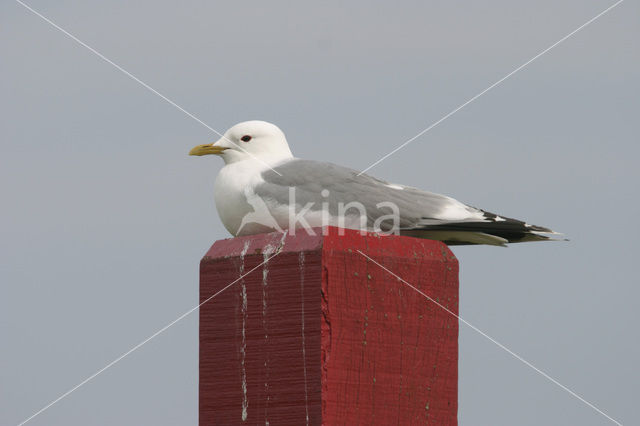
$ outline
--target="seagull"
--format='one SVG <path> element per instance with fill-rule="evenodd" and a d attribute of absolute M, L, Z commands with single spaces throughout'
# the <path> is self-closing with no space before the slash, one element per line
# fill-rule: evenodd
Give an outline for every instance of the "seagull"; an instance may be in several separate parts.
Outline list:
<path fill-rule="evenodd" d="M 226 229 L 235 237 L 275 231 L 283 232 L 304 228 L 310 233 L 314 227 L 337 226 L 341 228 L 396 234 L 442 241 L 449 245 L 481 244 L 503 246 L 508 243 L 556 240 L 553 236 L 559 234 L 546 227 L 538 226 L 469 206 L 451 197 L 385 181 L 339 165 L 293 157 L 284 133 L 275 125 L 264 121 L 253 120 L 233 125 L 217 142 L 195 146 L 188 154 L 196 156 L 212 155 L 221 156 L 225 164 L 217 176 L 214 186 L 214 199 L 219 216 Z"/>

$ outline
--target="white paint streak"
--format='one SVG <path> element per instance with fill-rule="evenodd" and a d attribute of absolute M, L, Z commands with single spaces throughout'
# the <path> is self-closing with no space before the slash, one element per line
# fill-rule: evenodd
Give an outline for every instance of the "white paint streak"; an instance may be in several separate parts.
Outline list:
<path fill-rule="evenodd" d="M 241 283 L 242 307 L 241 309 L 242 313 L 242 329 L 241 358 L 242 391 L 243 393 L 242 408 L 242 412 L 241 414 L 243 422 L 247 420 L 248 414 L 248 404 L 247 387 L 245 363 L 246 355 L 246 332 L 247 310 L 247 294 L 245 281 L 242 278 Z M 240 256 L 241 263 L 240 268 L 240 275 L 244 275 L 245 266 L 244 259 L 250 245 L 250 240 L 245 242 L 242 250 Z"/>
<path fill-rule="evenodd" d="M 267 293 L 268 283 L 268 275 L 269 271 L 267 263 L 263 264 L 262 289 L 262 320 L 264 335 L 264 347 L 267 348 L 268 333 L 266 319 L 268 305 L 267 301 L 268 297 Z M 269 367 L 268 350 L 265 356 L 264 368 L 265 374 L 265 384 L 264 384 L 266 399 L 264 416 L 265 414 L 265 425 L 269 425 L 268 417 L 269 399 L 270 401 L 269 388 Z M 272 253 L 276 252 L 276 247 L 269 244 L 263 248 L 263 258 L 268 259 Z"/>
<path fill-rule="evenodd" d="M 305 259 L 304 252 L 300 250 L 299 255 L 300 286 L 301 288 L 301 324 L 302 346 L 303 365 L 305 393 L 305 401 L 306 421 L 306 425 L 309 425 L 308 396 L 307 379 L 306 356 L 305 333 L 305 315 L 304 300 L 305 296 L 304 289 L 304 271 Z"/>
<path fill-rule="evenodd" d="M 494 220 L 497 222 L 501 221 L 505 221 L 507 220 L 499 216 L 496 216 Z"/>
<path fill-rule="evenodd" d="M 269 268 L 267 264 L 263 264 L 263 277 L 262 281 L 263 287 L 263 324 L 264 326 L 265 317 L 267 309 L 267 294 L 266 292 L 268 284 L 268 278 Z M 270 255 L 275 252 L 275 247 L 270 245 L 266 245 L 263 250 L 263 258 L 265 259 L 269 258 Z M 266 331 L 265 329 L 265 338 L 267 338 Z"/>
<path fill-rule="evenodd" d="M 404 188 L 403 186 L 396 184 L 387 184 L 386 187 L 399 190 L 403 190 Z"/>

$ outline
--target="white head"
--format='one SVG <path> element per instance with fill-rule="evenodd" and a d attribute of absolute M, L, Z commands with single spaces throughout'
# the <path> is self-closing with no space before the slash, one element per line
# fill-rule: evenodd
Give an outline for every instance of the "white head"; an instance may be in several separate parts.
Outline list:
<path fill-rule="evenodd" d="M 188 154 L 199 156 L 212 154 L 221 156 L 226 164 L 252 159 L 267 164 L 273 164 L 285 159 L 293 157 L 283 132 L 276 125 L 263 121 L 254 120 L 240 123 L 235 125 L 225 132 L 224 136 L 214 143 L 195 146 Z"/>

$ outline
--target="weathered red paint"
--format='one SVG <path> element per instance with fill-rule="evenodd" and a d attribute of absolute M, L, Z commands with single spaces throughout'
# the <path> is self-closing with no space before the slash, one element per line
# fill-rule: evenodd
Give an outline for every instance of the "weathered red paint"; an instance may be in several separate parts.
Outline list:
<path fill-rule="evenodd" d="M 366 425 L 457 424 L 457 394 L 458 320 L 361 255 L 360 250 L 456 314 L 458 310 L 458 262 L 447 247 L 439 242 L 408 237 L 363 235 L 356 231 L 328 228 L 328 234 L 311 236 L 300 229 L 295 237 L 275 233 L 235 238 L 216 242 L 201 261 L 201 302 L 264 261 L 272 250 L 280 250 L 280 254 L 239 281 L 200 308 L 200 425 L 264 424 L 281 425 Z M 243 421 L 243 404 L 247 414 Z"/>

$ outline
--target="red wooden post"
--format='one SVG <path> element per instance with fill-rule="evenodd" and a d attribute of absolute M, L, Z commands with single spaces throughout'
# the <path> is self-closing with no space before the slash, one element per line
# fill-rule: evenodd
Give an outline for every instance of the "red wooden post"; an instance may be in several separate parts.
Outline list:
<path fill-rule="evenodd" d="M 299 229 L 295 236 L 273 233 L 216 241 L 200 263 L 200 297 L 201 303 L 248 271 L 254 270 L 200 308 L 200 358 L 199 411 L 200 425 L 270 424 L 275 425 L 407 425 L 414 424 L 457 425 L 457 394 L 458 320 L 360 254 L 358 249 L 457 314 L 458 310 L 458 262 L 446 245 L 440 242 L 407 237 L 363 235 L 356 231 L 328 228 L 328 236 L 319 229 L 314 237 Z M 279 251 L 265 266 L 260 263 Z"/>

